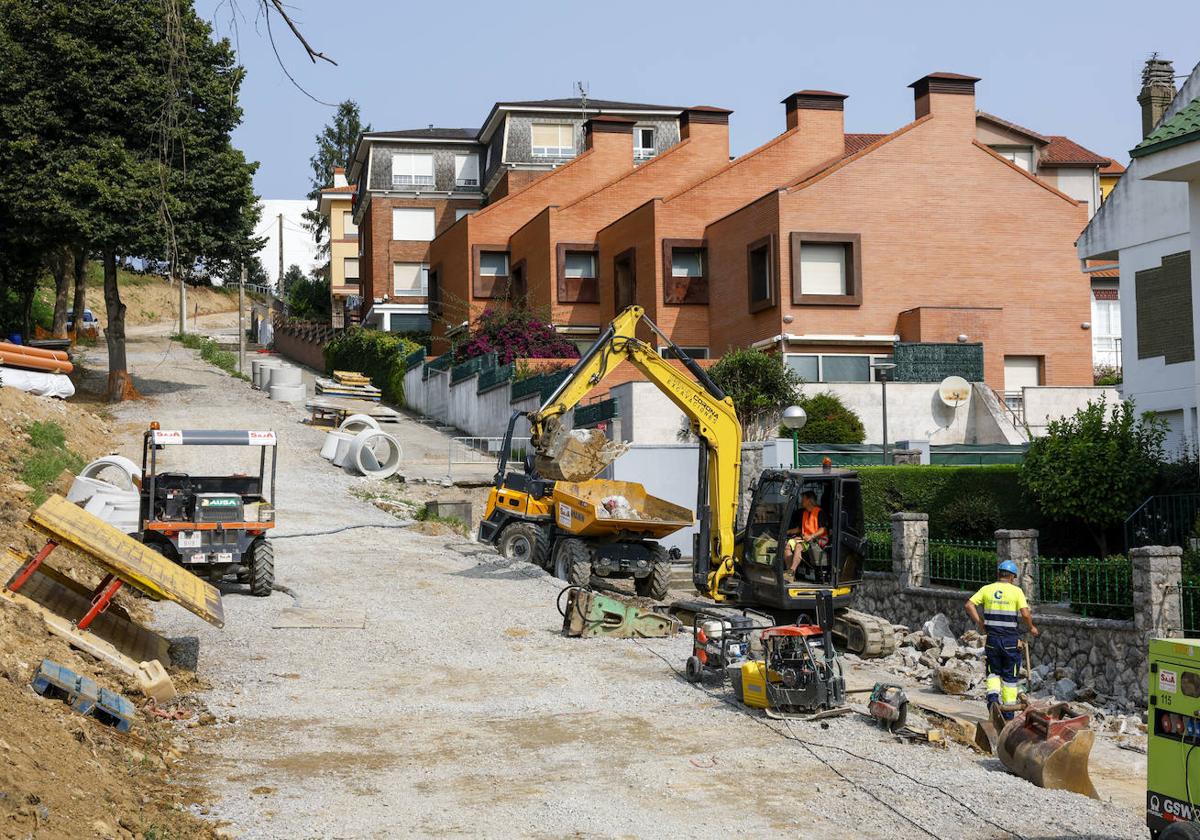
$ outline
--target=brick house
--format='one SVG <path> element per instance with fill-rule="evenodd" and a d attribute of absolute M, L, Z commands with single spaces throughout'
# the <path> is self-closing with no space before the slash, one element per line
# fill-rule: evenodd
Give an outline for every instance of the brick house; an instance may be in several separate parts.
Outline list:
<path fill-rule="evenodd" d="M 351 156 L 348 178 L 360 187 L 355 201 L 353 219 L 359 229 L 361 313 L 365 325 L 392 331 L 422 331 L 430 329 L 430 301 L 438 292 L 438 272 L 430 273 L 431 242 L 451 229 L 459 220 L 486 205 L 491 206 L 583 156 L 590 142 L 583 126 L 591 118 L 628 120 L 633 141 L 626 167 L 653 158 L 679 141 L 679 108 L 599 100 L 559 99 L 495 103 L 480 129 L 438 128 L 369 132 L 361 135 Z M 513 230 L 529 219 L 517 217 L 517 206 L 491 217 L 509 219 Z M 574 170 L 574 174 L 594 166 L 594 160 Z M 556 195 L 543 189 L 538 195 Z"/>

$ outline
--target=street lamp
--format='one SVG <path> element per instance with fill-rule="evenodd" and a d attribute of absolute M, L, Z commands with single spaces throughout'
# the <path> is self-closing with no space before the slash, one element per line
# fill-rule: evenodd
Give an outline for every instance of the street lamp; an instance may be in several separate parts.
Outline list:
<path fill-rule="evenodd" d="M 876 371 L 882 387 L 882 446 L 883 464 L 888 465 L 888 437 L 887 414 L 886 382 L 897 365 L 890 362 L 880 362 L 869 365 L 871 369 Z"/>
<path fill-rule="evenodd" d="M 784 426 L 791 430 L 793 438 L 793 468 L 798 467 L 798 432 L 807 423 L 807 415 L 804 409 L 797 405 L 792 405 L 785 409 L 782 416 L 782 422 Z"/>

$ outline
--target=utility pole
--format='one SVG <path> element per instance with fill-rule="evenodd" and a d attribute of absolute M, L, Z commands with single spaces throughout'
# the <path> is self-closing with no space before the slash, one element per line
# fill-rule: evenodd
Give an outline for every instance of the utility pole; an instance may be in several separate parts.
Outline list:
<path fill-rule="evenodd" d="M 278 271 L 276 288 L 279 295 L 283 297 L 286 290 L 283 288 L 284 268 L 284 261 L 283 238 L 284 229 L 283 224 L 283 215 L 281 212 L 278 216 Z"/>
<path fill-rule="evenodd" d="M 245 358 L 245 341 L 244 310 L 244 290 L 247 273 L 244 262 L 241 269 L 238 297 L 238 373 L 244 374 Z"/>
<path fill-rule="evenodd" d="M 180 273 L 175 269 L 173 272 L 179 284 L 179 333 L 182 335 L 187 333 L 186 318 L 186 309 L 187 305 L 186 286 Z"/>

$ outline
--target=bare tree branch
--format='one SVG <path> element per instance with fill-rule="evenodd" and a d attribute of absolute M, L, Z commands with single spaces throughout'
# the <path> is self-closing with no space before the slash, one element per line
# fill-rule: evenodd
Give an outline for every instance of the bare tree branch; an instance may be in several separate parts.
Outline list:
<path fill-rule="evenodd" d="M 260 0 L 268 17 L 272 6 L 288 26 L 296 38 L 304 48 L 310 60 L 315 64 L 318 58 L 337 66 L 337 62 L 327 56 L 323 53 L 315 50 L 308 42 L 297 26 L 293 21 L 285 9 L 282 0 Z"/>

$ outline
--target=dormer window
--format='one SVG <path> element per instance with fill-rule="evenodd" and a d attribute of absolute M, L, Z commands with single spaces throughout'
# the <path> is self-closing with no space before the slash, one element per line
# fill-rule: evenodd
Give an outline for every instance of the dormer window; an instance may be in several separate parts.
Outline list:
<path fill-rule="evenodd" d="M 656 155 L 655 130 L 653 127 L 635 127 L 633 131 L 634 147 L 634 156 L 635 160 L 646 160 Z"/>
<path fill-rule="evenodd" d="M 549 157 L 562 158 L 575 156 L 574 125 L 567 123 L 563 124 L 553 123 L 534 123 L 531 128 L 531 152 L 534 157 Z"/>
<path fill-rule="evenodd" d="M 1027 172 L 1033 173 L 1035 157 L 1033 148 L 1029 146 L 1016 146 L 994 145 L 989 148 Z"/>
<path fill-rule="evenodd" d="M 392 187 L 406 189 L 426 187 L 430 188 L 434 187 L 434 162 L 432 154 L 403 153 L 394 153 L 392 157 Z"/>

